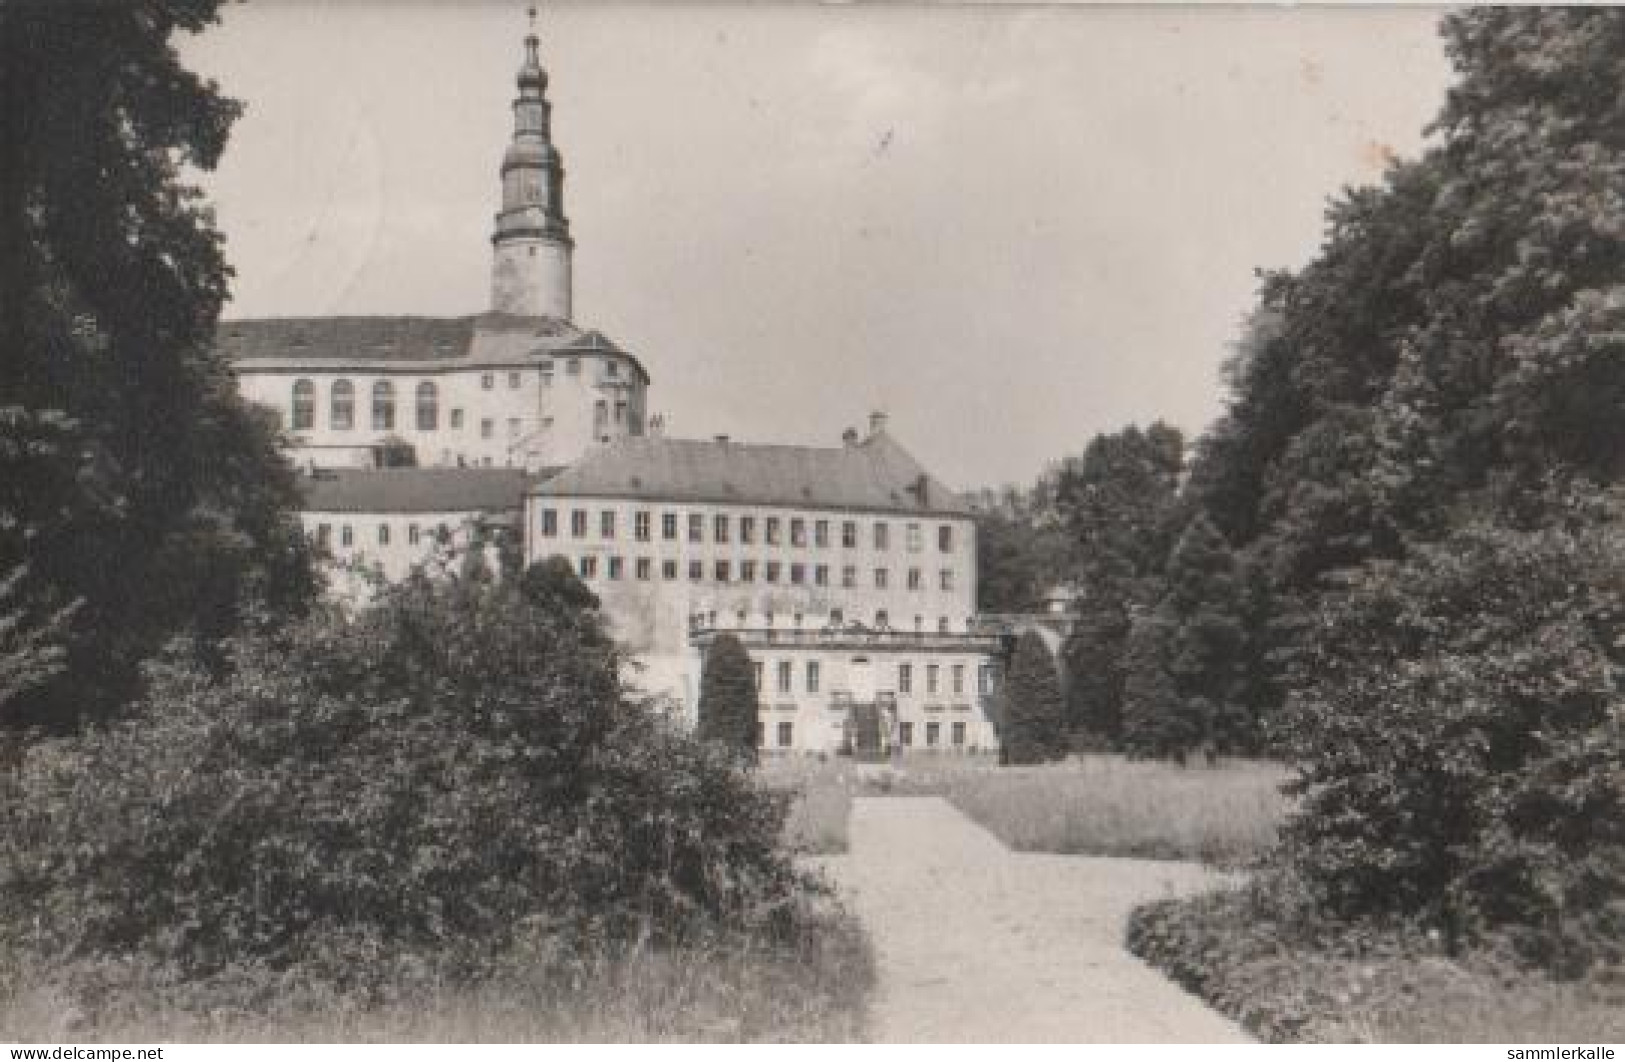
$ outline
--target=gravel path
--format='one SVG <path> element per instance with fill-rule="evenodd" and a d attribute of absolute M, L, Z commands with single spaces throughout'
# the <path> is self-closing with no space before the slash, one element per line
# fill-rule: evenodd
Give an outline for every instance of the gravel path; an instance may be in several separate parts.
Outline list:
<path fill-rule="evenodd" d="M 1213 877 L 1195 864 L 1125 859 L 1021 854 L 1013 852 L 941 798 L 857 798 L 850 823 L 850 854 L 820 860 L 872 936 L 879 964 L 879 990 L 871 1012 L 871 1035 L 881 1042 L 1246 1042 L 1243 1031 L 1133 957 L 1122 946 L 1125 918 L 1133 906 L 1152 898 L 1199 889 Z"/>

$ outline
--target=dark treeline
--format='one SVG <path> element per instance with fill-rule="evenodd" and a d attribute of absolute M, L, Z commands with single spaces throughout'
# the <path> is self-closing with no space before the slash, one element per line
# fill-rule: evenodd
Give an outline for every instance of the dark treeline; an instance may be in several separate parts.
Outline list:
<path fill-rule="evenodd" d="M 1303 269 L 1268 273 L 1225 375 L 1227 412 L 1188 448 L 1162 424 L 1104 435 L 989 517 L 983 588 L 999 602 L 1026 603 L 1045 580 L 1074 583 L 1076 630 L 1063 654 L 1074 743 L 1179 759 L 1198 752 L 1274 754 L 1298 764 L 1301 803 L 1282 855 L 1330 913 L 1419 915 L 1454 939 L 1513 924 L 1544 957 L 1572 961 L 1625 931 L 1625 799 L 1621 783 L 1621 664 L 1625 662 L 1625 556 L 1618 485 L 1625 452 L 1625 12 L 1601 10 L 1475 10 L 1446 17 L 1442 36 L 1458 73 L 1422 158 L 1393 164 L 1379 185 L 1345 191 L 1329 204 L 1324 245 Z"/>

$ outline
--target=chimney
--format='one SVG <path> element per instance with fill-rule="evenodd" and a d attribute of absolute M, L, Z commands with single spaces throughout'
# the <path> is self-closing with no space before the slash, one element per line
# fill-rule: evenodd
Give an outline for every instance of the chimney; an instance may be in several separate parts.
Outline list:
<path fill-rule="evenodd" d="M 869 419 L 869 428 L 871 436 L 881 433 L 886 429 L 888 417 L 886 413 L 882 411 L 875 411 L 870 414 Z"/>
<path fill-rule="evenodd" d="M 843 431 L 841 438 L 843 443 L 847 447 L 852 447 L 857 445 L 859 440 L 859 434 L 855 428 L 849 427 Z"/>

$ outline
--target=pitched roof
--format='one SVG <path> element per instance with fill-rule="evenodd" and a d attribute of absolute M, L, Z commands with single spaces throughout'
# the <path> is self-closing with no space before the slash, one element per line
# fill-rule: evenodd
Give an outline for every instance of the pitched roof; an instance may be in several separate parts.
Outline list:
<path fill-rule="evenodd" d="M 968 515 L 971 511 L 964 499 L 937 480 L 882 430 L 856 445 L 828 448 L 643 437 L 622 439 L 595 450 L 559 474 L 534 486 L 533 493 L 544 496 L 623 497 L 695 502 L 757 504 L 883 512 Z"/>
<path fill-rule="evenodd" d="M 290 369 L 384 368 L 405 366 L 415 369 L 526 365 L 533 359 L 556 355 L 617 355 L 631 360 L 647 383 L 647 375 L 636 358 L 596 331 L 585 331 L 563 319 L 488 313 L 461 317 L 357 316 L 266 318 L 221 321 L 217 331 L 216 347 L 227 359 L 243 368 Z"/>
<path fill-rule="evenodd" d="M 549 469 L 536 476 L 519 469 L 461 468 L 344 469 L 326 470 L 300 477 L 303 510 L 308 512 L 403 513 L 501 512 L 519 510 L 527 488 L 534 482 L 552 473 Z"/>

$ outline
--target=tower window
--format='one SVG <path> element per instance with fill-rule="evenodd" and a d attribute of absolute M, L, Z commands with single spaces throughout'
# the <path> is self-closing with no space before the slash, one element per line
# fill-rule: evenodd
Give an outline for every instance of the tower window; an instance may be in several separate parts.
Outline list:
<path fill-rule="evenodd" d="M 508 385 L 510 389 L 518 389 L 521 385 L 521 373 L 516 371 L 511 371 L 508 375 Z"/>
<path fill-rule="evenodd" d="M 460 408 L 453 408 L 449 414 L 449 425 L 452 430 L 461 430 L 464 425 L 464 411 Z"/>
<path fill-rule="evenodd" d="M 488 372 L 481 375 L 481 387 L 485 390 L 490 390 L 494 389 L 494 374 Z"/>
<path fill-rule="evenodd" d="M 419 384 L 416 390 L 416 426 L 419 431 L 432 431 L 438 429 L 438 397 L 436 385 L 427 381 Z"/>
<path fill-rule="evenodd" d="M 388 381 L 380 381 L 374 384 L 372 391 L 372 426 L 374 431 L 386 431 L 395 429 L 395 406 L 393 385 Z"/>
<path fill-rule="evenodd" d="M 314 429 L 315 413 L 315 385 L 309 380 L 299 380 L 292 386 L 291 429 L 296 432 Z"/>
<path fill-rule="evenodd" d="M 354 386 L 350 381 L 340 379 L 332 385 L 330 401 L 330 425 L 333 430 L 349 430 L 353 427 L 354 413 Z"/>

